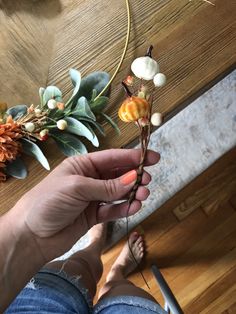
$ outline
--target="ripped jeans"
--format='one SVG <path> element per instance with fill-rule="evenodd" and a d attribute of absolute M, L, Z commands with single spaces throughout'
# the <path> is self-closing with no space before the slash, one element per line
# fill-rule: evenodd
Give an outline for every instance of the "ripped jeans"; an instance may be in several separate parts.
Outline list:
<path fill-rule="evenodd" d="M 129 314 L 167 314 L 158 304 L 147 299 L 134 296 L 105 297 L 94 306 L 89 294 L 89 290 L 85 289 L 81 282 L 80 277 L 68 277 L 64 271 L 59 272 L 51 269 L 42 268 L 19 294 L 5 312 L 6 314 L 21 313 L 33 314 L 37 313 L 50 314 L 60 314 L 71 313 L 88 314 L 92 313 L 99 314 L 122 314 L 129 311 Z"/>

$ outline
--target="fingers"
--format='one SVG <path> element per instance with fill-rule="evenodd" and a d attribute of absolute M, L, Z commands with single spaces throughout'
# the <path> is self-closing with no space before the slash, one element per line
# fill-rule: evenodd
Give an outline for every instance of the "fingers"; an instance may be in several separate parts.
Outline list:
<path fill-rule="evenodd" d="M 149 196 L 149 190 L 145 188 L 144 190 L 140 189 L 144 186 L 149 184 L 151 180 L 152 179 L 150 174 L 146 172 L 145 171 L 142 177 L 142 180 L 137 192 L 136 193 L 136 199 L 143 201 L 144 200 L 142 195 L 144 194 L 140 191 L 145 191 L 145 195 L 146 193 L 148 197 Z M 123 200 L 128 200 L 128 199 L 130 195 L 130 190 L 127 194 L 127 195 L 124 196 Z M 146 192 L 147 190 L 148 192 Z"/>
<path fill-rule="evenodd" d="M 120 204 L 111 204 L 100 206 L 100 207 L 97 212 L 97 223 L 110 221 L 129 216 L 134 214 L 140 210 L 142 205 L 140 201 L 136 200 L 134 200 L 130 206 L 129 208 L 128 203 L 129 202 L 124 202 Z"/>
<path fill-rule="evenodd" d="M 139 149 L 109 149 L 111 150 L 106 150 L 98 152 L 88 154 L 86 156 L 96 168 L 100 175 L 103 175 L 105 171 L 109 171 L 115 168 L 126 168 L 126 170 L 133 169 L 137 168 L 139 164 L 140 160 L 140 156 L 141 150 Z M 148 149 L 147 156 L 145 162 L 145 166 L 155 165 L 160 159 L 159 153 L 149 150 Z"/>
<path fill-rule="evenodd" d="M 139 211 L 140 210 L 142 205 L 141 202 L 147 199 L 150 193 L 150 192 L 146 187 L 140 186 L 137 191 L 136 194 L 136 198 L 129 207 L 128 205 L 128 201 L 125 201 L 118 204 L 104 204 L 99 206 L 97 203 L 93 203 L 94 206 L 90 206 L 87 208 L 87 212 L 89 219 L 89 223 L 91 226 L 97 223 L 104 222 L 105 222 L 132 215 Z M 96 215 L 93 214 L 96 212 Z"/>
<path fill-rule="evenodd" d="M 111 202 L 117 200 L 123 199 L 126 194 L 131 190 L 135 183 L 137 178 L 137 171 L 133 170 L 120 177 L 115 179 L 103 180 L 95 179 L 87 177 L 79 176 L 73 176 L 73 183 L 77 197 L 81 200 L 89 202 L 92 201 L 98 201 Z"/>
<path fill-rule="evenodd" d="M 77 176 L 76 189 L 77 196 L 80 195 L 80 199 L 87 201 L 97 201 L 110 202 L 123 199 L 126 199 L 135 183 L 137 179 L 137 170 L 132 170 L 118 178 L 106 180 L 102 180 L 85 177 L 81 176 Z M 147 198 L 149 194 L 149 190 L 143 186 L 149 183 L 151 179 L 151 176 L 145 172 L 142 179 L 142 184 L 138 189 L 136 193 L 136 198 L 141 201 Z"/>
<path fill-rule="evenodd" d="M 101 175 L 101 179 L 113 179 L 119 177 L 123 175 L 129 171 L 138 168 L 124 167 L 122 168 L 117 168 L 106 171 Z M 142 180 L 141 184 L 144 185 L 148 184 L 151 180 L 151 177 L 149 173 L 148 172 L 144 170 L 142 178 Z"/>
<path fill-rule="evenodd" d="M 144 171 L 143 174 L 141 182 L 141 185 L 148 185 L 150 183 L 151 179 L 152 179 L 150 174 L 146 171 Z"/>
<path fill-rule="evenodd" d="M 137 192 L 136 190 L 135 199 L 136 199 L 140 201 L 143 201 L 147 199 L 150 194 L 150 193 L 149 189 L 143 186 L 139 186 Z M 130 191 L 128 194 L 123 197 L 122 201 L 124 201 L 128 200 L 130 196 Z"/>
<path fill-rule="evenodd" d="M 146 187 L 140 186 L 137 191 L 135 196 L 136 200 L 143 201 L 147 199 L 150 194 L 149 188 L 148 190 Z"/>

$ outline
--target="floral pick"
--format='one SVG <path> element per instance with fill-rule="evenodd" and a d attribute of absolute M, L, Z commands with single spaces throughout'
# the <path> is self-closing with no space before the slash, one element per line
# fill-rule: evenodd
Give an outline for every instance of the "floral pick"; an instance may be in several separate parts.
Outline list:
<path fill-rule="evenodd" d="M 84 138 L 91 142 L 93 146 L 98 147 L 99 143 L 96 132 L 105 137 L 104 127 L 96 120 L 100 117 L 107 121 L 119 134 L 119 129 L 114 121 L 108 116 L 104 112 L 109 100 L 107 96 L 97 96 L 107 85 L 109 81 L 109 75 L 105 72 L 94 72 L 82 79 L 79 71 L 71 69 L 70 74 L 74 89 L 70 98 L 64 103 L 61 91 L 55 86 L 50 86 L 39 89 L 39 104 L 28 107 L 27 105 L 18 105 L 8 109 L 5 103 L 0 103 L 0 181 L 5 181 L 8 175 L 21 179 L 27 177 L 27 169 L 21 157 L 22 154 L 33 155 L 41 164 L 45 169 L 50 170 L 50 167 L 46 158 L 40 147 L 39 143 L 44 142 L 51 138 L 53 139 L 64 154 L 68 156 L 87 153 L 87 149 L 81 138 Z"/>
<path fill-rule="evenodd" d="M 141 183 L 143 172 L 144 164 L 148 148 L 152 127 L 153 126 L 159 127 L 162 123 L 162 114 L 157 112 L 152 114 L 152 107 L 154 99 L 154 91 L 155 87 L 163 87 L 166 83 L 166 76 L 162 73 L 159 72 L 159 65 L 152 57 L 153 46 L 150 46 L 147 51 L 146 55 L 138 58 L 133 61 L 131 65 L 131 69 L 135 77 L 139 79 L 138 86 L 139 86 L 137 90 L 135 90 L 135 78 L 129 75 L 122 83 L 123 86 L 126 92 L 126 98 L 121 105 L 119 109 L 118 114 L 121 120 L 128 123 L 134 123 L 138 127 L 140 144 L 141 146 L 141 153 L 139 165 L 137 172 L 137 179 L 128 199 L 128 204 L 126 216 L 126 232 L 130 251 L 145 282 L 149 289 L 149 286 L 139 267 L 139 266 L 132 251 L 128 236 L 129 232 L 128 220 L 130 207 L 135 198 L 138 187 Z M 153 82 L 152 86 L 150 86 L 149 82 Z M 147 80 L 147 84 L 143 82 Z"/>

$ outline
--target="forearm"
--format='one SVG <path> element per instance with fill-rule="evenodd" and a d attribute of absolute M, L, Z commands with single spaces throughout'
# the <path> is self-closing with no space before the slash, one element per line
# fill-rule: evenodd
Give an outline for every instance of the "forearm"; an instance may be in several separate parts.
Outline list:
<path fill-rule="evenodd" d="M 26 284 L 43 265 L 44 261 L 40 253 L 37 248 L 34 238 L 28 228 L 24 223 L 24 219 L 21 218 L 21 213 L 20 208 L 14 207 L 12 210 L 0 218 L 0 314 L 4 311 L 20 291 Z"/>

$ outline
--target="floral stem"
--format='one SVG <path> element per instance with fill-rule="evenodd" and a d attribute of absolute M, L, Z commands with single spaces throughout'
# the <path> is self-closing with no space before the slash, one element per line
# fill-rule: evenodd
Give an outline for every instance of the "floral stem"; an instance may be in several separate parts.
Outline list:
<path fill-rule="evenodd" d="M 55 128 L 58 126 L 56 125 L 44 125 L 44 128 L 50 129 Z"/>
<path fill-rule="evenodd" d="M 147 126 L 143 127 L 140 125 L 138 121 L 137 122 L 138 128 L 139 126 L 140 135 L 141 153 L 139 166 L 137 172 L 137 179 L 135 184 L 130 194 L 129 198 L 128 203 L 131 204 L 135 198 L 137 189 L 141 183 L 143 172 L 144 164 L 147 152 L 151 134 L 151 125 L 150 121 L 152 109 L 153 97 L 153 91 L 152 93 L 149 100 L 150 106 L 148 118 L 149 122 Z"/>
<path fill-rule="evenodd" d="M 122 81 L 122 84 L 125 90 L 127 95 L 130 97 L 132 97 L 132 95 L 133 95 L 124 81 Z"/>
<path fill-rule="evenodd" d="M 151 58 L 152 58 L 152 55 L 153 45 L 150 45 L 150 46 L 147 51 L 145 56 L 147 56 Z"/>

